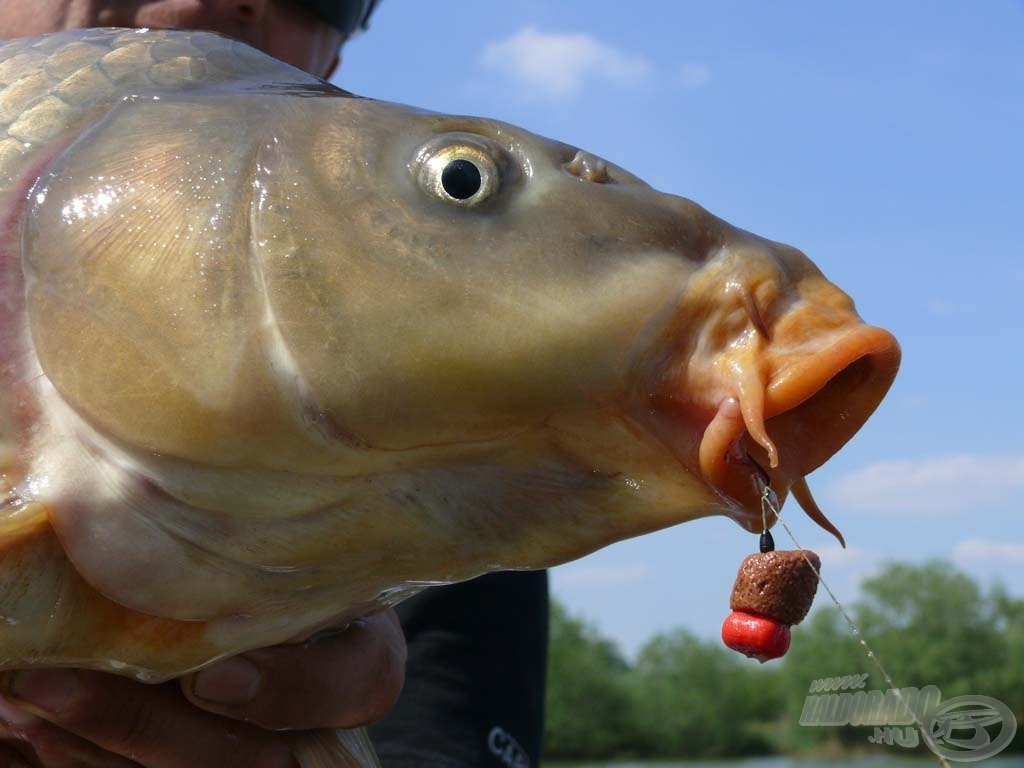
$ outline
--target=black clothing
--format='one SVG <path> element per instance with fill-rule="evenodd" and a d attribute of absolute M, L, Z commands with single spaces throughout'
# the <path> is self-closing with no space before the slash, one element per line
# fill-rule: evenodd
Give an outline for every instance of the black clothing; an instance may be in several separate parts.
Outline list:
<path fill-rule="evenodd" d="M 540 761 L 548 633 L 548 593 L 547 572 L 498 572 L 464 583 L 428 589 L 397 607 L 410 649 L 405 687 L 396 707 L 384 720 L 369 729 L 384 768 L 536 768 Z"/>

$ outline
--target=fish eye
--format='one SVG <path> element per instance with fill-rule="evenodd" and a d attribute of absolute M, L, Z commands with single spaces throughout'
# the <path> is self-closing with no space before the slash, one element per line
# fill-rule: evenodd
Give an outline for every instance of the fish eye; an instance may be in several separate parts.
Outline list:
<path fill-rule="evenodd" d="M 466 135 L 466 140 L 460 141 L 456 136 L 449 136 L 447 141 L 440 144 L 433 142 L 422 149 L 417 156 L 419 185 L 427 192 L 449 203 L 466 206 L 474 206 L 493 196 L 500 187 L 501 173 L 497 162 L 489 149 L 484 138 Z"/>

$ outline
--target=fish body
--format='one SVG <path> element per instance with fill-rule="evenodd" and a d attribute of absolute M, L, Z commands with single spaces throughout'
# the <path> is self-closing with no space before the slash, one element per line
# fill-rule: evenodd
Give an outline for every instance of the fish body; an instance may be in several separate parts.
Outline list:
<path fill-rule="evenodd" d="M 850 439 L 880 402 L 896 373 L 900 352 L 890 333 L 863 324 L 850 300 L 799 251 L 734 228 L 689 200 L 657 191 L 622 169 L 581 150 L 490 119 L 436 114 L 354 96 L 216 34 L 163 31 L 88 30 L 4 43 L 0 51 L 0 398 L 4 501 L 0 522 L 0 668 L 79 665 L 160 681 L 250 648 L 298 640 L 436 584 L 466 579 L 491 570 L 549 567 L 624 538 L 700 517 L 724 513 L 752 531 L 761 525 L 759 496 L 766 482 L 782 497 L 790 490 L 817 517 L 803 478 Z"/>

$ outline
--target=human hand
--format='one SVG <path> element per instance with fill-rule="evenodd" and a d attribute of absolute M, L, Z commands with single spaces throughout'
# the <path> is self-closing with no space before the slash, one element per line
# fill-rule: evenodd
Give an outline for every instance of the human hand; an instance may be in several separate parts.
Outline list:
<path fill-rule="evenodd" d="M 253 651 L 223 661 L 180 680 L 151 686 L 111 674 L 81 670 L 36 670 L 13 672 L 0 708 L 0 767 L 29 766 L 41 768 L 217 768 L 238 764 L 255 768 L 294 768 L 295 763 L 282 735 L 274 731 L 356 727 L 381 718 L 396 701 L 404 680 L 405 640 L 395 612 L 386 610 L 352 623 L 344 632 L 303 645 L 281 646 Z"/>

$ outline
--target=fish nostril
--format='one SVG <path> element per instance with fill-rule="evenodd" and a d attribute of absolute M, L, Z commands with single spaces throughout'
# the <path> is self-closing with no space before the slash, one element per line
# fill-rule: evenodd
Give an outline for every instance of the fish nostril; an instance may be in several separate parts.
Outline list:
<path fill-rule="evenodd" d="M 572 160 L 564 166 L 567 172 L 577 177 L 582 181 L 597 183 L 607 183 L 611 181 L 605 161 L 587 152 L 580 150 L 575 155 Z"/>

